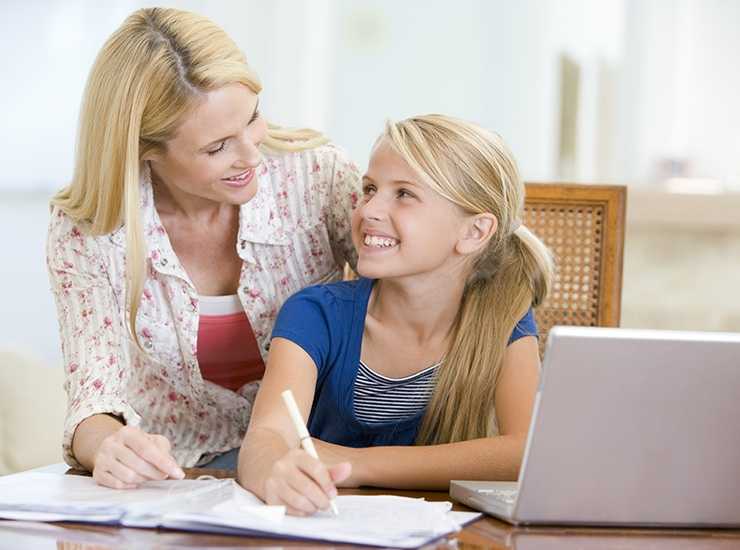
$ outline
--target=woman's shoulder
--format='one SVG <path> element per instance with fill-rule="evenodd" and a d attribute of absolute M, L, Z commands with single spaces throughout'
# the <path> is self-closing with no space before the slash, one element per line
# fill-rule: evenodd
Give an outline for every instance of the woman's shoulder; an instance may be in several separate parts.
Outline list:
<path fill-rule="evenodd" d="M 57 205 L 51 204 L 49 224 L 47 238 L 47 252 L 59 252 L 73 248 L 77 254 L 85 253 L 89 254 L 95 251 L 101 251 L 106 245 L 123 247 L 125 243 L 125 238 L 122 227 L 106 235 L 97 235 L 92 232 L 90 223 L 83 220 L 75 220 Z"/>
<path fill-rule="evenodd" d="M 58 206 L 58 205 L 50 204 L 50 215 L 48 237 L 49 242 L 57 242 L 70 239 L 74 239 L 80 241 L 86 240 L 90 235 L 88 224 L 80 221 L 76 221 L 66 213 Z"/>
<path fill-rule="evenodd" d="M 302 165 L 308 168 L 307 173 L 312 174 L 328 173 L 335 174 L 350 170 L 356 171 L 356 168 L 345 149 L 332 142 L 328 142 L 317 146 L 305 149 L 293 151 L 279 150 L 265 147 L 264 154 L 268 169 L 280 167 L 289 170 Z"/>

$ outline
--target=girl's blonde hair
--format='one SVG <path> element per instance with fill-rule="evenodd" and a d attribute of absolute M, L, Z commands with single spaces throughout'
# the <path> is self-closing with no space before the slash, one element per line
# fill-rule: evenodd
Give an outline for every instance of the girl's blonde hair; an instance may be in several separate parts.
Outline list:
<path fill-rule="evenodd" d="M 417 437 L 417 444 L 431 444 L 461 441 L 489 436 L 494 432 L 492 409 L 496 385 L 508 340 L 516 324 L 530 307 L 542 304 L 550 286 L 553 270 L 551 255 L 542 242 L 520 223 L 523 212 L 525 191 L 515 161 L 500 137 L 474 124 L 441 115 L 411 117 L 398 123 L 388 122 L 383 135 L 412 168 L 438 193 L 471 214 L 492 213 L 498 221 L 498 227 L 484 251 L 475 258 L 464 292 L 462 302 L 451 332 L 451 343 Z"/>
<path fill-rule="evenodd" d="M 128 326 L 134 341 L 138 344 L 135 324 L 145 276 L 145 248 L 140 217 L 140 173 L 143 157 L 153 152 L 163 152 L 186 114 L 210 91 L 234 83 L 244 84 L 256 94 L 261 91 L 260 81 L 248 65 L 243 54 L 223 30 L 207 18 L 185 11 L 161 8 L 145 8 L 132 13 L 106 42 L 97 57 L 91 70 L 82 102 L 73 182 L 53 197 L 52 202 L 76 222 L 84 224 L 88 233 L 94 235 L 108 234 L 124 224 L 126 229 L 126 257 Z M 271 125 L 263 145 L 278 150 L 300 150 L 314 147 L 327 142 L 322 135 L 314 131 L 282 129 Z"/>

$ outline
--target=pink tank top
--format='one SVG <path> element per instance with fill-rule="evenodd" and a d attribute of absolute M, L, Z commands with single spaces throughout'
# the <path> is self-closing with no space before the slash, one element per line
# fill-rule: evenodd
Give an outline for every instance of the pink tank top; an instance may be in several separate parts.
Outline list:
<path fill-rule="evenodd" d="M 245 384 L 262 378 L 265 368 L 257 342 L 248 319 L 239 302 L 237 296 L 229 297 L 201 297 L 201 312 L 199 322 L 197 356 L 203 378 L 235 392 Z M 227 314 L 222 311 L 233 311 Z M 240 311 L 233 312 L 234 308 Z"/>

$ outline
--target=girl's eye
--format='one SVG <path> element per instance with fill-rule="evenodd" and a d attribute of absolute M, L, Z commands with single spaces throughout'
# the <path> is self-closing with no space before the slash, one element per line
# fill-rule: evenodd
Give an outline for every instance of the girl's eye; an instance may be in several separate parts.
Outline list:
<path fill-rule="evenodd" d="M 375 190 L 375 186 L 371 184 L 368 184 L 363 186 L 363 194 L 367 196 L 374 194 Z"/>
<path fill-rule="evenodd" d="M 208 155 L 214 155 L 224 150 L 226 144 L 225 140 L 220 143 L 219 147 L 213 150 L 206 151 Z"/>
<path fill-rule="evenodd" d="M 398 192 L 398 197 L 401 198 L 414 198 L 413 194 L 404 189 L 400 189 Z"/>
<path fill-rule="evenodd" d="M 260 114 L 261 113 L 257 110 L 256 109 L 252 117 L 249 122 L 249 124 L 250 124 L 259 118 Z"/>

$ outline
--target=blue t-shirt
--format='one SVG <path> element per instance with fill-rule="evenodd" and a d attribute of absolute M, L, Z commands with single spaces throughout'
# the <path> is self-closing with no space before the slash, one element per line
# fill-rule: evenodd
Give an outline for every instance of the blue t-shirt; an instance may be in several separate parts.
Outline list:
<path fill-rule="evenodd" d="M 424 411 L 413 417 L 397 422 L 365 424 L 354 417 L 354 386 L 361 354 L 361 348 L 368 303 L 374 280 L 362 278 L 357 280 L 309 287 L 291 296 L 283 305 L 278 315 L 272 335 L 290 340 L 302 348 L 313 360 L 318 370 L 317 382 L 308 427 L 312 436 L 325 441 L 351 447 L 362 447 L 392 445 L 413 445 Z M 514 328 L 509 343 L 524 336 L 537 335 L 537 329 L 531 308 Z"/>

